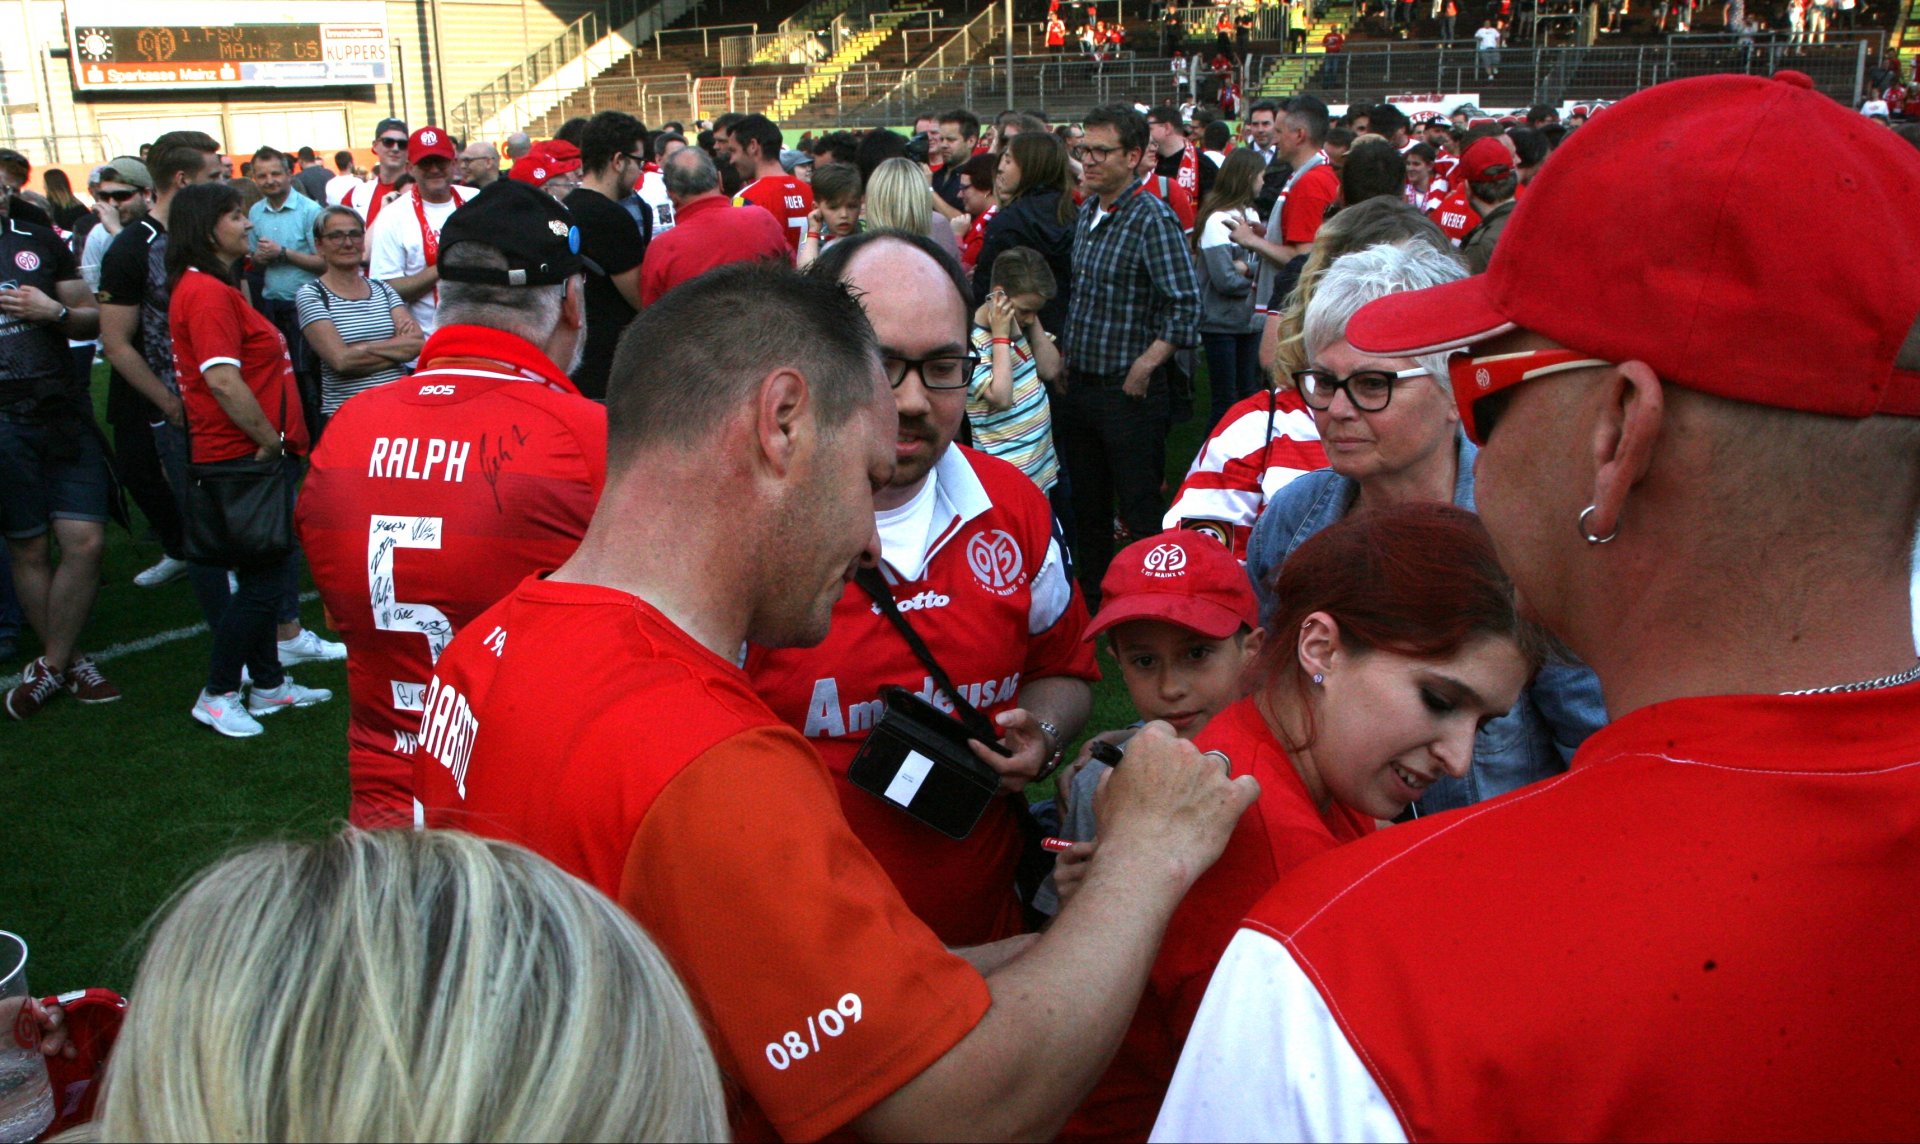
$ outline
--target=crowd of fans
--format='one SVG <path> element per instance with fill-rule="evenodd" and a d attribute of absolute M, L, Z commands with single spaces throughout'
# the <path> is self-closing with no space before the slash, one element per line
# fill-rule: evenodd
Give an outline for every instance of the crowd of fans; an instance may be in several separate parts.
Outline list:
<path fill-rule="evenodd" d="M 155 929 L 103 1077 L 62 1095 L 62 1126 L 96 1111 L 105 1138 L 1012 1136 L 1073 1139 L 1913 1137 L 1919 927 L 1904 924 L 1920 803 L 1920 677 L 1908 590 L 1920 504 L 1920 158 L 1912 136 L 1840 107 L 1786 74 L 1677 81 L 1564 124 L 1545 106 L 1511 117 L 1260 100 L 1239 127 L 1170 107 L 1100 106 L 1069 126 L 1028 112 L 927 114 L 914 128 L 794 139 L 761 114 L 651 130 L 619 110 L 495 146 L 384 120 L 366 177 L 264 147 L 232 178 L 217 139 L 180 130 L 91 171 L 91 209 L 33 203 L 19 156 L 0 152 L 10 282 L 0 293 L 0 502 L 15 594 L 43 649 L 5 698 L 8 715 L 120 696 L 81 646 L 108 525 L 130 495 L 166 549 L 141 586 L 188 578 L 214 637 L 191 717 L 226 736 L 260 735 L 264 717 L 333 699 L 288 674 L 300 661 L 347 659 L 350 829 L 326 842 L 248 850 L 200 876 Z M 1167 489 L 1168 434 L 1191 417 L 1204 356 L 1207 437 L 1184 480 Z M 1112 654 L 1139 722 L 1091 726 L 1099 644 Z M 1815 183 L 1848 225 L 1786 245 L 1776 229 Z M 74 1014 L 51 998 L 14 1025 L 70 1063 Z M 1787 172 L 1747 144 L 1757 134 L 1818 150 L 1818 174 Z M 339 643 L 297 626 L 307 568 Z M 110 368 L 107 437 L 89 398 L 96 343 Z"/>

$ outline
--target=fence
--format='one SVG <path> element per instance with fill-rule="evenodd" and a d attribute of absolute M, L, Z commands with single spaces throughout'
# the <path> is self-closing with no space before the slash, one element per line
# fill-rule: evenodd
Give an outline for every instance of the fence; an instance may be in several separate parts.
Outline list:
<path fill-rule="evenodd" d="M 1660 82 L 1693 76 L 1724 73 L 1766 75 L 1787 67 L 1807 73 L 1820 91 L 1850 106 L 1858 106 L 1868 60 L 1866 40 L 1851 43 L 1816 45 L 1757 44 L 1745 51 L 1738 44 L 1666 45 L 1578 48 L 1502 48 L 1495 57 L 1484 58 L 1471 47 L 1412 48 L 1388 45 L 1376 50 L 1355 50 L 1324 58 L 1307 78 L 1306 89 L 1334 105 L 1381 99 L 1407 92 L 1480 92 L 1483 104 L 1496 107 L 1540 103 L 1556 104 L 1568 98 L 1615 99 Z"/>

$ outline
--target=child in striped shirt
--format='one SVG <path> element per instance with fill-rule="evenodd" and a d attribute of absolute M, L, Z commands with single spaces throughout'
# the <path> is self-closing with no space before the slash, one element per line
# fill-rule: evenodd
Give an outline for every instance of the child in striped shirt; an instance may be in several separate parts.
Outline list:
<path fill-rule="evenodd" d="M 978 356 L 966 405 L 975 448 L 1020 467 L 1043 492 L 1051 492 L 1059 477 L 1059 465 L 1054 449 L 1046 384 L 1061 376 L 1061 358 L 1051 336 L 1042 326 L 1037 312 L 1054 296 L 1057 285 L 1043 255 L 1029 247 L 1016 247 L 1000 253 L 991 270 L 992 290 L 973 315 L 972 344 Z"/>

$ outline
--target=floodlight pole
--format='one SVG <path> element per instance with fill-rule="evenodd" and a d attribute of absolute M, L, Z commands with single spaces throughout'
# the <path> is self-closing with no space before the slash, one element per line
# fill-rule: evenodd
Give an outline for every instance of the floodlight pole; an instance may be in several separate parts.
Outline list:
<path fill-rule="evenodd" d="M 1006 81 L 1006 109 L 1011 110 L 1015 107 L 1014 94 L 1014 17 L 1013 0 L 1005 0 L 1005 26 L 1006 40 L 1005 59 Z"/>

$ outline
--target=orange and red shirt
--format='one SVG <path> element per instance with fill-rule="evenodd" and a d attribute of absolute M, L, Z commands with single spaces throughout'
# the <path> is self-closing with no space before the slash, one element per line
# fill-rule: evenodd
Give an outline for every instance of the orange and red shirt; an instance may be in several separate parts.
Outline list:
<path fill-rule="evenodd" d="M 1047 498 L 1017 466 L 954 444 L 933 468 L 926 539 L 910 553 L 893 547 L 883 522 L 883 564 L 902 612 L 970 703 L 990 718 L 1016 707 L 1022 682 L 1044 677 L 1099 678 L 1093 648 L 1081 638 L 1088 618 L 1077 587 L 1067 575 Z M 904 687 L 948 712 L 951 702 L 863 588 L 851 584 L 834 610 L 828 639 L 813 649 L 752 649 L 746 665 L 754 685 L 777 715 L 814 742 L 834 775 L 846 818 L 916 913 L 950 946 L 974 945 L 1019 933 L 1023 921 L 1013 885 L 1021 838 L 1013 794 L 988 811 L 965 841 L 938 834 L 893 805 L 845 781 L 845 773 L 883 707 L 878 690 L 887 683 Z"/>
<path fill-rule="evenodd" d="M 769 712 L 737 667 L 712 653 L 641 598 L 611 588 L 530 578 L 474 622 L 444 651 L 425 697 L 413 783 L 428 827 L 462 829 L 526 845 L 615 899 L 640 922 L 673 962 L 699 1008 L 720 1066 L 731 1082 L 734 1133 L 739 1138 L 817 1139 L 847 1125 L 940 1058 L 972 1029 L 991 1003 L 985 981 L 914 918 L 841 814 L 833 780 L 807 741 Z"/>
<path fill-rule="evenodd" d="M 1321 163 L 1311 167 L 1288 187 L 1281 208 L 1281 231 L 1280 242 L 1291 245 L 1302 245 L 1312 242 L 1326 216 L 1327 209 L 1339 200 L 1341 191 L 1339 178 L 1330 163 Z"/>
<path fill-rule="evenodd" d="M 451 639 L 530 574 L 559 566 L 574 551 L 592 515 L 605 480 L 606 422 L 604 407 L 583 397 L 538 348 L 513 334 L 463 324 L 436 330 L 423 349 L 418 373 L 349 399 L 330 422 L 303 486 L 297 513 L 302 545 L 332 623 L 348 647 L 348 753 L 354 825 L 371 828 L 411 823 L 413 760 L 423 696 L 436 662 Z"/>
<path fill-rule="evenodd" d="M 236 367 L 267 419 L 283 437 L 286 453 L 305 454 L 310 439 L 285 339 L 271 321 L 250 305 L 236 287 L 190 267 L 173 287 L 168 312 L 177 386 L 185 407 L 191 446 L 191 461 L 201 463 L 251 458 L 259 447 L 228 415 L 205 382 L 204 371 L 219 364 Z"/>
<path fill-rule="evenodd" d="M 796 253 L 815 203 L 810 186 L 791 176 L 763 176 L 742 189 L 733 201 L 736 206 L 757 205 L 770 212 L 781 224 L 790 247 Z"/>
<path fill-rule="evenodd" d="M 1335 802 L 1321 812 L 1284 749 L 1249 696 L 1232 704 L 1214 718 L 1194 741 L 1201 751 L 1220 751 L 1232 761 L 1233 776 L 1253 774 L 1261 786 L 1260 798 L 1239 820 L 1220 859 L 1197 880 L 1172 916 L 1137 1011 L 1113 1063 L 1060 1135 L 1062 1140 L 1146 1139 L 1217 960 L 1239 929 L 1239 921 L 1282 875 L 1319 854 L 1374 832 L 1374 819 Z"/>

